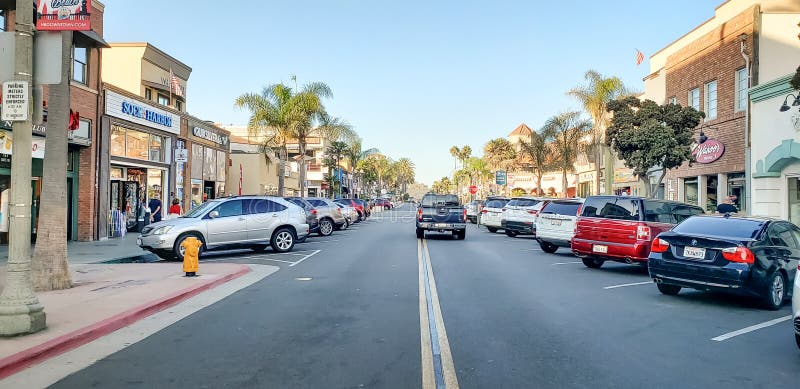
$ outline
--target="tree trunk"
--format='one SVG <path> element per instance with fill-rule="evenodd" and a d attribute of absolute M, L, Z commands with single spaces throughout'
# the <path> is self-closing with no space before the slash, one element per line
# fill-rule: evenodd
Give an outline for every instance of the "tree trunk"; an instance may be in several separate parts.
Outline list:
<path fill-rule="evenodd" d="M 610 147 L 604 147 L 604 156 L 606 169 L 605 180 L 605 194 L 609 195 L 613 194 L 614 172 L 614 157 L 612 151 Z"/>
<path fill-rule="evenodd" d="M 652 192 L 649 197 L 651 198 L 655 198 L 655 193 L 656 195 L 658 191 L 658 187 L 662 184 L 664 179 L 666 175 L 666 169 L 662 168 L 661 173 L 661 175 L 658 182 L 655 187 L 655 190 L 650 191 Z M 649 187 L 649 181 L 647 186 Z"/>
<path fill-rule="evenodd" d="M 305 166 L 305 161 L 306 143 L 305 139 L 298 139 L 299 150 L 300 154 L 299 169 L 298 182 L 299 180 L 300 197 L 305 197 L 305 179 L 306 175 Z"/>
<path fill-rule="evenodd" d="M 279 150 L 278 167 L 278 191 L 277 195 L 282 198 L 285 194 L 285 168 L 286 150 L 282 148 Z"/>
<path fill-rule="evenodd" d="M 568 197 L 568 187 L 567 189 L 568 182 L 567 177 L 567 173 L 566 169 L 562 171 L 562 183 L 563 197 L 566 198 Z"/>
<path fill-rule="evenodd" d="M 542 176 L 541 172 L 538 176 L 537 174 L 537 195 L 543 195 L 544 192 L 541 187 Z"/>
<path fill-rule="evenodd" d="M 62 58 L 61 83 L 49 87 L 48 133 L 45 142 L 46 152 L 43 165 L 42 187 L 36 245 L 33 252 L 32 267 L 35 290 L 44 291 L 66 289 L 72 286 L 68 267 L 67 248 L 67 207 L 66 184 L 68 149 L 68 141 L 67 137 L 70 109 L 70 88 L 69 84 L 71 63 L 72 31 L 62 31 Z"/>

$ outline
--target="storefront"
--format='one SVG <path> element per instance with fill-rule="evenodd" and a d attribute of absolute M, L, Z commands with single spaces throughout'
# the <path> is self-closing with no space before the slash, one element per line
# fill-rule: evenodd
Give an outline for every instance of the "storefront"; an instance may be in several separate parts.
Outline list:
<path fill-rule="evenodd" d="M 753 187 L 752 210 L 753 215 L 769 216 L 789 220 L 800 226 L 800 102 L 795 97 L 799 92 L 792 89 L 789 83 L 792 75 L 786 75 L 750 89 L 752 130 L 752 183 Z M 793 105 L 796 100 L 798 105 Z"/>
<path fill-rule="evenodd" d="M 189 136 L 190 174 L 190 195 L 192 208 L 208 199 L 212 199 L 233 194 L 226 190 L 225 184 L 228 170 L 230 147 L 230 133 L 209 123 L 192 118 L 188 121 Z"/>
<path fill-rule="evenodd" d="M 108 178 L 109 184 L 107 210 L 108 237 L 121 237 L 128 231 L 136 231 L 141 227 L 139 220 L 144 221 L 144 205 L 152 199 L 160 199 L 162 206 L 161 214 L 165 215 L 170 193 L 174 192 L 175 186 L 170 180 L 170 175 L 175 174 L 172 162 L 172 149 L 176 142 L 176 136 L 180 134 L 180 118 L 177 114 L 160 109 L 148 104 L 140 98 L 128 94 L 108 89 L 105 92 L 105 113 L 103 123 L 107 128 L 102 129 L 108 138 L 108 151 L 109 157 Z"/>

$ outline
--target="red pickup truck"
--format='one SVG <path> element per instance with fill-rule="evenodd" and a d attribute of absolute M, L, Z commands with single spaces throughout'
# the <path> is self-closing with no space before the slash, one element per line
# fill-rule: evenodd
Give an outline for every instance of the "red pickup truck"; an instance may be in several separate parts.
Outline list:
<path fill-rule="evenodd" d="M 589 196 L 580 210 L 571 244 L 572 252 L 581 259 L 588 268 L 600 268 L 606 260 L 646 265 L 653 239 L 660 233 L 671 229 L 676 225 L 691 216 L 703 213 L 703 209 L 698 206 L 678 202 L 625 196 Z"/>

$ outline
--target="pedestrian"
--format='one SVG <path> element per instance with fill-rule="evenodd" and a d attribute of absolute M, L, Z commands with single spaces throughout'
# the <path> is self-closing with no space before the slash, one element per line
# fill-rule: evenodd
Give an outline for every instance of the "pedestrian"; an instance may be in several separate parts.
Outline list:
<path fill-rule="evenodd" d="M 149 200 L 148 206 L 151 212 L 150 217 L 151 222 L 160 222 L 162 219 L 162 203 L 160 199 L 159 200 L 160 194 L 159 192 L 154 192 L 154 196 Z"/>
<path fill-rule="evenodd" d="M 148 205 L 146 200 L 143 196 L 136 208 L 137 216 L 137 223 L 138 231 L 142 231 L 143 228 L 150 223 L 151 219 L 151 210 Z"/>
<path fill-rule="evenodd" d="M 182 212 L 179 199 L 175 198 L 172 200 L 172 204 L 170 207 L 168 211 L 168 218 L 170 219 L 175 218 L 180 216 Z"/>
<path fill-rule="evenodd" d="M 733 202 L 736 197 L 734 196 L 727 196 L 722 203 L 718 204 L 717 208 L 717 212 L 721 214 L 726 214 L 737 213 L 738 209 L 733 205 Z"/>

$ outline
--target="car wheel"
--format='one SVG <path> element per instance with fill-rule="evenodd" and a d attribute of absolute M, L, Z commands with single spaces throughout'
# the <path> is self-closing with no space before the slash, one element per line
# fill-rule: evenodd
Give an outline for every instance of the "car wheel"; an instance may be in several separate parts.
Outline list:
<path fill-rule="evenodd" d="M 540 248 L 546 253 L 550 253 L 550 254 L 554 253 L 558 250 L 558 246 L 548 242 L 541 242 L 540 244 Z"/>
<path fill-rule="evenodd" d="M 487 228 L 490 233 L 495 233 L 499 230 L 497 228 L 493 227 L 487 227 Z"/>
<path fill-rule="evenodd" d="M 786 292 L 786 287 L 785 280 L 782 273 L 778 271 L 776 271 L 771 278 L 768 284 L 767 292 L 763 302 L 765 307 L 770 310 L 778 310 L 783 304 Z"/>
<path fill-rule="evenodd" d="M 800 334 L 795 334 L 795 340 L 798 347 L 799 349 L 800 347 Z"/>
<path fill-rule="evenodd" d="M 330 236 L 333 232 L 333 224 L 330 219 L 321 219 L 318 234 L 320 236 Z"/>
<path fill-rule="evenodd" d="M 424 239 L 424 230 L 419 228 L 417 228 L 416 231 L 416 237 L 419 239 Z"/>
<path fill-rule="evenodd" d="M 204 243 L 204 245 L 200 247 L 200 249 L 198 257 L 202 256 L 203 249 L 205 245 L 205 243 L 200 235 L 196 233 L 187 233 L 179 236 L 176 240 L 173 247 L 173 258 L 179 261 L 183 261 L 184 250 L 181 246 L 184 240 L 190 237 L 194 237 Z"/>
<path fill-rule="evenodd" d="M 582 261 L 584 265 L 590 268 L 596 269 L 601 267 L 603 265 L 604 261 L 600 259 L 596 258 L 583 258 Z"/>
<path fill-rule="evenodd" d="M 268 246 L 269 245 L 253 245 L 255 246 L 251 246 L 250 249 L 255 252 L 261 252 L 265 251 Z"/>
<path fill-rule="evenodd" d="M 274 232 L 270 241 L 270 245 L 275 252 L 282 253 L 290 251 L 294 247 L 295 241 L 295 235 L 289 228 L 283 227 Z"/>
<path fill-rule="evenodd" d="M 663 294 L 668 295 L 678 295 L 681 289 L 682 289 L 680 286 L 668 284 L 660 283 L 656 283 L 657 287 L 659 291 Z"/>
<path fill-rule="evenodd" d="M 456 235 L 457 240 L 464 240 L 465 238 L 466 232 L 465 230 L 461 230 L 457 232 Z"/>
<path fill-rule="evenodd" d="M 510 230 L 505 230 L 505 234 L 509 237 L 516 237 L 518 234 L 518 232 Z"/>

